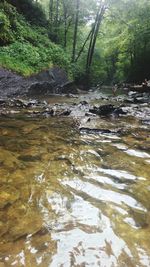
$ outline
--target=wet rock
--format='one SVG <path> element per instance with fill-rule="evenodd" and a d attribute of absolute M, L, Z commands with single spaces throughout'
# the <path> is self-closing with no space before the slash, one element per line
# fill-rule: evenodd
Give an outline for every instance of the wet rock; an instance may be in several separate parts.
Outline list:
<path fill-rule="evenodd" d="M 122 114 L 126 114 L 125 110 L 124 112 L 122 108 L 118 107 L 114 107 L 114 106 L 110 104 L 108 105 L 104 105 L 99 107 L 95 107 L 89 110 L 90 112 L 95 114 L 98 115 L 103 116 L 107 116 L 111 114 L 115 114 L 118 115 Z"/>
<path fill-rule="evenodd" d="M 68 96 L 66 97 L 73 98 L 80 98 L 78 97 L 80 96 L 76 95 L 70 93 L 66 95 Z M 76 103 L 75 102 L 75 104 L 76 104 Z"/>
<path fill-rule="evenodd" d="M 77 93 L 77 89 L 75 84 L 73 83 L 75 82 L 71 82 L 69 81 L 63 84 L 59 87 L 59 93 L 68 94 L 72 93 L 70 94 L 76 94 Z"/>
<path fill-rule="evenodd" d="M 82 101 L 78 104 L 84 105 L 88 105 L 88 102 L 86 101 Z"/>
<path fill-rule="evenodd" d="M 148 100 L 143 97 L 132 97 L 134 98 L 129 98 L 124 101 L 127 103 L 135 104 L 140 103 L 144 103 Z"/>
<path fill-rule="evenodd" d="M 49 82 L 35 82 L 37 83 L 33 83 L 29 88 L 28 91 L 28 95 L 49 95 L 54 93 L 54 84 Z"/>
<path fill-rule="evenodd" d="M 6 100 L 0 99 L 0 106 L 4 106 L 6 102 Z"/>
<path fill-rule="evenodd" d="M 54 116 L 55 114 L 55 110 L 53 109 L 46 109 L 45 111 L 41 112 L 39 112 L 39 115 L 50 116 Z"/>
<path fill-rule="evenodd" d="M 145 93 L 140 93 L 132 92 L 132 91 L 128 93 L 128 98 L 123 101 L 126 103 L 137 104 L 148 103 L 150 100 L 150 94 L 148 93 L 143 92 Z"/>
<path fill-rule="evenodd" d="M 20 99 L 18 99 L 14 101 L 14 106 L 22 108 L 24 108 L 28 107 L 29 103 L 28 101 Z"/>
<path fill-rule="evenodd" d="M 71 112 L 71 110 L 66 110 L 61 113 L 60 112 L 60 116 L 69 116 Z"/>
<path fill-rule="evenodd" d="M 68 80 L 67 75 L 65 71 L 58 67 L 55 67 L 48 70 L 40 72 L 39 74 L 33 75 L 31 77 L 25 78 L 10 71 L 0 68 L 0 95 L 3 97 L 23 95 L 39 95 L 43 94 L 47 95 L 55 93 L 76 93 L 77 91 L 75 86 L 72 82 L 68 82 Z M 57 92 L 58 88 L 62 89 Z"/>
<path fill-rule="evenodd" d="M 91 116 L 95 117 L 96 115 L 96 114 L 88 112 L 87 113 L 86 111 L 85 116 Z"/>
<path fill-rule="evenodd" d="M 92 129 L 90 128 L 83 127 L 79 128 L 79 129 L 81 133 L 92 134 L 120 134 L 122 131 L 120 129 L 115 131 L 114 130 L 104 129 L 98 129 L 94 128 Z"/>

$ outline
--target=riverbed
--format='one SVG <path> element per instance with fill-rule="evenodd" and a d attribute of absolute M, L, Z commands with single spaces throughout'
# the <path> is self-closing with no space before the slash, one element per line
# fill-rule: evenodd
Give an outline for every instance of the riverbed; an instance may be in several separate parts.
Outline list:
<path fill-rule="evenodd" d="M 57 96 L 42 100 L 51 105 L 55 104 L 67 106 L 71 105 L 75 107 L 69 116 L 36 116 L 39 108 L 34 108 L 34 116 L 32 112 L 34 107 L 28 109 L 9 109 L 9 113 L 0 115 L 0 238 L 0 267 L 6 266 L 47 267 L 99 267 L 150 267 L 150 136 L 148 119 L 143 118 L 132 102 L 131 109 L 135 108 L 136 116 L 131 113 L 127 116 L 110 116 L 106 117 L 83 115 L 86 108 L 86 102 L 97 105 L 110 102 L 109 98 L 98 97 L 98 94 L 88 93 L 75 98 L 61 97 Z M 108 129 L 112 132 L 81 132 L 79 126 L 100 129 Z M 122 96 L 110 98 L 112 103 L 118 103 L 122 102 Z M 141 110 L 149 111 L 149 104 L 141 103 Z"/>

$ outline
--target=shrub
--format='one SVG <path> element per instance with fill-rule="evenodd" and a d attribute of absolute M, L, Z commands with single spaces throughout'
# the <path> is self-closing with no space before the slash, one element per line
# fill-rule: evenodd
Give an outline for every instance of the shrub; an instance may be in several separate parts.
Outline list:
<path fill-rule="evenodd" d="M 38 26 L 32 26 L 27 22 L 23 16 L 19 14 L 13 6 L 5 2 L 4 5 L 0 3 L 0 7 L 2 11 L 0 11 L 0 22 L 1 20 L 0 29 L 0 40 L 1 44 L 0 55 L 0 66 L 10 69 L 26 76 L 36 73 L 44 69 L 50 68 L 54 65 L 61 67 L 68 72 L 70 68 L 69 61 L 64 51 L 57 45 L 51 42 L 48 36 L 46 29 Z"/>
<path fill-rule="evenodd" d="M 13 41 L 13 36 L 11 32 L 10 23 L 9 19 L 8 18 L 3 11 L 0 11 L 0 44 L 1 46 L 9 43 Z"/>

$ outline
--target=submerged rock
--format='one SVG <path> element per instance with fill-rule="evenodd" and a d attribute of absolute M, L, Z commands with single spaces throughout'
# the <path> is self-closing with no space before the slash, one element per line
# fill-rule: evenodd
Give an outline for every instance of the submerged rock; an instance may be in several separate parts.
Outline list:
<path fill-rule="evenodd" d="M 95 128 L 91 129 L 91 128 L 82 127 L 80 128 L 79 129 L 81 133 L 94 134 L 120 134 L 121 132 L 121 130 L 120 129 L 115 131 L 116 130 L 104 129 L 99 129 Z"/>
<path fill-rule="evenodd" d="M 28 162 L 32 162 L 39 161 L 41 160 L 41 156 L 39 155 L 31 156 L 33 155 L 21 155 L 23 156 L 19 156 L 18 159 L 22 161 Z"/>
<path fill-rule="evenodd" d="M 0 209 L 2 209 L 6 206 L 10 204 L 13 204 L 19 197 L 20 196 L 19 191 L 17 191 L 14 187 L 13 189 L 8 187 L 6 188 L 2 187 L 0 194 Z"/>

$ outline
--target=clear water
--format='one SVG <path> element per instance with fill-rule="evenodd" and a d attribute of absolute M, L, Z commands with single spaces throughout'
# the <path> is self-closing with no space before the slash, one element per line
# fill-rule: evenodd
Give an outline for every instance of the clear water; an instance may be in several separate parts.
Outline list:
<path fill-rule="evenodd" d="M 7 266 L 14 266 L 69 267 L 96 266 L 107 267 L 150 267 L 150 138 L 148 126 L 142 125 L 139 120 L 132 117 L 124 118 L 94 118 L 89 125 L 109 129 L 123 129 L 123 134 L 81 134 L 75 126 L 76 122 L 74 117 L 62 118 L 58 117 L 40 118 L 30 118 L 24 115 L 18 118 L 15 114 L 10 117 L 0 117 L 0 267 Z"/>

